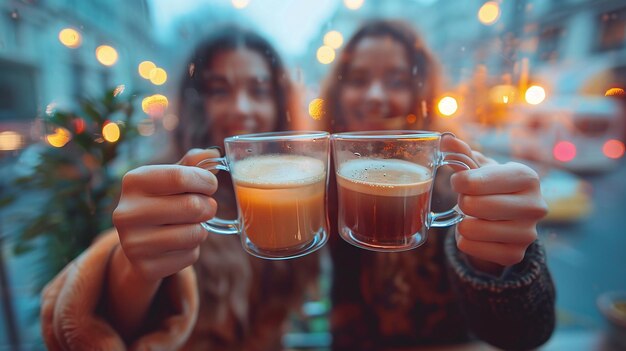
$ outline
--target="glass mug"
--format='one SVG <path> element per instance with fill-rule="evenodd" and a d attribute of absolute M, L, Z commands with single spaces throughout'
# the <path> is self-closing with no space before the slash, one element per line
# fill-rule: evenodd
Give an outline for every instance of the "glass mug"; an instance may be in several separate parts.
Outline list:
<path fill-rule="evenodd" d="M 328 224 L 326 214 L 326 191 L 328 179 L 330 138 L 328 132 L 276 132 L 241 135 L 225 138 L 225 157 L 202 160 L 197 166 L 210 170 L 223 170 L 231 173 L 237 202 L 238 220 L 225 220 L 216 217 L 201 224 L 207 231 L 217 234 L 239 234 L 244 248 L 248 253 L 261 258 L 278 260 L 299 257 L 312 252 L 323 246 L 328 239 Z"/>
<path fill-rule="evenodd" d="M 438 167 L 445 165 L 455 165 L 470 169 L 467 163 L 471 163 L 468 157 L 463 154 L 440 152 L 441 133 L 399 129 L 398 131 L 383 131 L 340 133 L 331 135 L 338 191 L 339 217 L 339 233 L 344 240 L 358 247 L 375 251 L 395 252 L 409 250 L 421 245 L 426 241 L 428 228 L 433 227 L 445 227 L 459 222 L 464 218 L 457 206 L 445 212 L 435 213 L 430 211 L 434 175 Z M 466 163 L 457 159 L 466 159 Z"/>

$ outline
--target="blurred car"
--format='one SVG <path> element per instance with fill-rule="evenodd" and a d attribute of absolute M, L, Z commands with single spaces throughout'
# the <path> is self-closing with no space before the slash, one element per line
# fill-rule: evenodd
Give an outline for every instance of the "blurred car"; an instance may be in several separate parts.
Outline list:
<path fill-rule="evenodd" d="M 519 104 L 510 108 L 507 121 L 495 127 L 468 126 L 470 141 L 475 148 L 491 153 L 542 163 L 578 173 L 597 173 L 612 170 L 622 162 L 626 148 L 624 144 L 624 135 L 626 128 L 625 116 L 618 103 L 613 99 L 602 97 L 578 96 L 554 96 L 537 105 Z"/>
<path fill-rule="evenodd" d="M 609 171 L 618 165 L 624 154 L 624 129 L 625 123 L 623 113 L 615 100 L 604 97 L 574 96 L 555 96 L 536 106 L 525 105 L 514 110 L 511 117 L 510 134 L 511 152 L 513 156 L 544 162 L 575 172 L 585 173 Z"/>
<path fill-rule="evenodd" d="M 592 189 L 591 184 L 577 176 L 566 171 L 555 169 L 551 169 L 545 172 L 540 171 L 541 191 L 548 207 L 548 213 L 542 222 L 559 223 L 567 223 L 579 221 L 588 217 L 593 210 Z"/>

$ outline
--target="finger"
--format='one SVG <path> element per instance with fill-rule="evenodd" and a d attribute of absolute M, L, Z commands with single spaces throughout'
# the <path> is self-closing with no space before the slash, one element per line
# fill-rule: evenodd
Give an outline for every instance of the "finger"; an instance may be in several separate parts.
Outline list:
<path fill-rule="evenodd" d="M 453 159 L 454 160 L 461 161 L 468 165 L 471 169 L 478 168 L 478 164 L 472 157 L 472 151 L 468 144 L 450 134 L 444 134 L 442 137 L 440 147 L 442 152 L 453 153 L 446 156 L 447 160 Z M 465 170 L 465 168 L 458 166 L 452 166 L 456 171 Z"/>
<path fill-rule="evenodd" d="M 518 263 L 523 260 L 527 246 L 525 245 L 515 245 L 499 243 L 492 243 L 469 240 L 461 235 L 457 235 L 456 239 L 458 249 L 466 254 L 476 258 L 506 266 L 510 266 Z"/>
<path fill-rule="evenodd" d="M 193 249 L 178 251 L 161 255 L 152 259 L 142 260 L 138 262 L 133 262 L 134 266 L 143 277 L 150 280 L 160 279 L 176 273 L 196 262 L 200 254 L 200 248 L 197 247 Z"/>
<path fill-rule="evenodd" d="M 481 153 L 482 152 L 472 150 L 472 157 L 478 164 L 481 167 L 489 165 L 495 165 L 499 163 L 493 159 L 488 157 Z"/>
<path fill-rule="evenodd" d="M 157 195 L 169 195 L 187 193 L 195 193 L 207 195 L 211 195 L 217 190 L 217 179 L 214 174 L 200 168 L 175 165 L 153 165 L 140 167 L 127 173 L 123 178 L 122 187 L 123 192 L 127 192 L 140 191 L 148 194 Z"/>
<path fill-rule="evenodd" d="M 471 241 L 494 242 L 510 244 L 528 245 L 537 239 L 537 234 L 535 221 L 490 221 L 468 216 L 457 225 L 457 230 L 461 236 Z"/>
<path fill-rule="evenodd" d="M 547 207 L 541 197 L 531 195 L 517 194 L 497 194 L 495 195 L 472 196 L 470 195 L 460 195 L 458 204 L 460 209 L 467 215 L 487 220 L 497 221 L 504 220 L 538 220 L 544 217 L 547 213 Z"/>
<path fill-rule="evenodd" d="M 453 190 L 461 194 L 474 195 L 503 194 L 511 194 L 527 190 L 534 190 L 539 189 L 540 183 L 538 175 L 533 170 L 526 166 L 518 163 L 508 163 L 503 165 L 499 164 L 489 165 L 476 169 L 463 172 L 455 173 L 451 178 L 451 183 Z"/>
<path fill-rule="evenodd" d="M 221 150 L 216 147 L 205 149 L 199 149 L 197 148 L 189 150 L 177 164 L 182 165 L 191 166 L 195 166 L 203 160 L 211 158 L 219 158 L 221 155 Z"/>
<path fill-rule="evenodd" d="M 147 258 L 153 257 L 174 251 L 187 250 L 197 247 L 206 239 L 208 232 L 199 224 L 183 224 L 181 225 L 170 225 L 138 228 L 132 231 L 132 235 L 120 235 L 120 239 L 125 253 L 130 259 Z"/>
<path fill-rule="evenodd" d="M 183 194 L 158 197 L 143 197 L 122 203 L 116 208 L 113 214 L 113 222 L 118 230 L 133 227 L 177 224 L 197 224 L 209 220 L 215 216 L 217 209 L 217 203 L 213 198 L 199 194 Z"/>

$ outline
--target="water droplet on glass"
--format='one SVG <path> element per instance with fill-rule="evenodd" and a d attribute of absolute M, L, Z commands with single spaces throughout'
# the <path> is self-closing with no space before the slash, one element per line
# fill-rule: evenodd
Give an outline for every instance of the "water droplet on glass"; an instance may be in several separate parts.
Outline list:
<path fill-rule="evenodd" d="M 291 149 L 293 147 L 291 145 L 287 145 L 287 149 Z"/>
<path fill-rule="evenodd" d="M 383 173 L 383 176 L 386 177 L 386 173 Z"/>
<path fill-rule="evenodd" d="M 246 152 L 248 153 L 252 153 L 252 149 L 247 149 Z"/>
<path fill-rule="evenodd" d="M 357 152 L 355 152 L 354 155 L 358 157 L 361 157 L 361 154 Z"/>
<path fill-rule="evenodd" d="M 418 67 L 416 64 L 414 67 L 413 65 L 412 71 L 412 75 L 415 76 L 417 75 L 418 71 Z"/>

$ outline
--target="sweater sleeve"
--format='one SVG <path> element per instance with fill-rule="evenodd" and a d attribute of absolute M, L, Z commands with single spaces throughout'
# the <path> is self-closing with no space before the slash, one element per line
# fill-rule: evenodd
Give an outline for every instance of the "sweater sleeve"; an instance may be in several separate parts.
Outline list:
<path fill-rule="evenodd" d="M 469 327 L 476 337 L 497 347 L 509 350 L 524 350 L 534 348 L 544 343 L 550 338 L 555 326 L 555 290 L 552 279 L 547 267 L 545 251 L 537 240 L 529 246 L 522 262 L 507 268 L 499 278 L 475 270 L 468 263 L 464 254 L 457 249 L 454 235 L 448 235 L 445 245 L 446 256 L 449 264 L 449 273 L 453 286 L 457 293 Z"/>
<path fill-rule="evenodd" d="M 110 231 L 97 240 L 90 248 L 73 261 L 44 288 L 41 298 L 41 321 L 43 338 L 49 350 L 124 350 L 129 349 L 174 350 L 179 348 L 185 343 L 193 328 L 197 317 L 199 301 L 195 274 L 191 266 L 165 279 L 155 299 L 154 311 L 150 311 L 150 316 L 158 319 L 150 321 L 155 327 L 149 329 L 129 346 L 125 344 L 120 336 L 100 312 L 102 305 L 102 295 L 106 278 L 106 272 L 113 249 L 120 243 L 116 231 Z M 167 314 L 159 311 L 166 305 Z"/>

